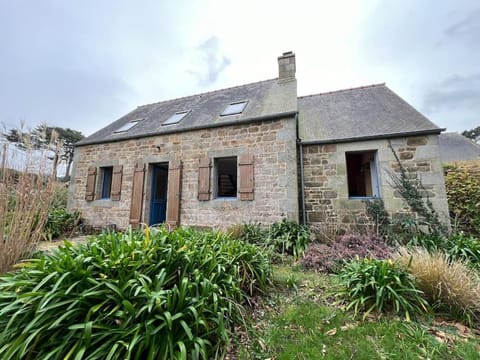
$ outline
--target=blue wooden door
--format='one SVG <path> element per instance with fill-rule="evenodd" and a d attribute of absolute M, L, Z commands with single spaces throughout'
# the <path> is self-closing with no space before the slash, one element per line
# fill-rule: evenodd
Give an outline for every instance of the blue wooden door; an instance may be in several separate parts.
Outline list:
<path fill-rule="evenodd" d="M 152 167 L 152 171 L 150 212 L 149 225 L 162 224 L 166 219 L 167 195 L 168 175 L 168 164 L 153 164 Z"/>

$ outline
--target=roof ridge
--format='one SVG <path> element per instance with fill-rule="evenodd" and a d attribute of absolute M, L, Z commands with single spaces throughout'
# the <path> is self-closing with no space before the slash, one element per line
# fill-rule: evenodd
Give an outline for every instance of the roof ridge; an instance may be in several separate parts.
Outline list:
<path fill-rule="evenodd" d="M 196 97 L 198 96 L 209 95 L 220 92 L 224 91 L 238 88 L 250 85 L 254 85 L 264 83 L 275 80 L 278 80 L 278 78 L 273 78 L 269 79 L 235 86 L 204 92 L 186 96 L 179 97 L 171 99 L 158 101 L 157 102 L 149 103 L 137 106 L 137 108 L 138 108 L 159 104 L 164 103 L 181 100 L 182 99 L 186 99 Z"/>
<path fill-rule="evenodd" d="M 355 90 L 377 87 L 381 86 L 385 86 L 386 84 L 384 81 L 383 83 L 379 83 L 349 88 L 319 93 L 301 96 L 298 97 L 299 99 L 317 96 L 332 94 L 341 92 L 345 92 Z"/>

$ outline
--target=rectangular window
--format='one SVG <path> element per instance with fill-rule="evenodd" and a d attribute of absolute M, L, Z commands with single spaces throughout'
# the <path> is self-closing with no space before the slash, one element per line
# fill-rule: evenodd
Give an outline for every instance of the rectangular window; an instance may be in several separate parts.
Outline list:
<path fill-rule="evenodd" d="M 237 198 L 237 157 L 229 157 L 227 158 L 219 158 L 215 159 L 214 165 L 215 169 L 215 179 L 216 189 L 215 193 L 217 198 Z"/>
<path fill-rule="evenodd" d="M 186 111 L 183 111 L 177 112 L 170 117 L 165 121 L 162 124 L 162 126 L 174 124 L 179 123 L 183 118 L 189 114 L 190 110 Z"/>
<path fill-rule="evenodd" d="M 129 131 L 131 129 L 139 123 L 142 119 L 135 119 L 137 120 L 132 120 L 122 126 L 114 131 L 114 133 L 121 133 Z"/>
<path fill-rule="evenodd" d="M 100 170 L 100 175 L 101 185 L 100 187 L 101 191 L 100 198 L 103 199 L 110 199 L 111 197 L 112 179 L 113 171 L 113 167 L 101 167 Z"/>
<path fill-rule="evenodd" d="M 241 102 L 237 102 L 229 104 L 224 110 L 221 114 L 221 116 L 225 116 L 239 114 L 243 112 L 247 104 L 247 101 L 239 101 Z"/>
<path fill-rule="evenodd" d="M 378 197 L 380 196 L 379 189 L 379 183 L 376 156 L 377 152 L 375 151 L 366 151 L 362 152 L 346 152 L 346 161 L 349 198 L 361 198 Z"/>

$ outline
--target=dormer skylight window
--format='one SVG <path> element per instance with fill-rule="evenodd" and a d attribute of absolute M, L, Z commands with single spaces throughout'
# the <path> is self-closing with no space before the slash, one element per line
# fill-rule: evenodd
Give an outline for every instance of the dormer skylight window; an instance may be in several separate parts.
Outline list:
<path fill-rule="evenodd" d="M 221 116 L 225 116 L 239 114 L 243 112 L 247 104 L 247 101 L 239 101 L 241 102 L 236 102 L 229 104 L 225 110 L 221 113 Z"/>
<path fill-rule="evenodd" d="M 178 123 L 191 111 L 189 110 L 187 111 L 183 111 L 177 112 L 174 114 L 164 122 L 163 121 L 162 126 L 165 125 L 169 125 Z"/>
<path fill-rule="evenodd" d="M 122 126 L 113 132 L 115 133 L 119 133 L 126 132 L 128 131 L 139 123 L 142 119 L 135 119 L 137 120 L 132 120 Z"/>

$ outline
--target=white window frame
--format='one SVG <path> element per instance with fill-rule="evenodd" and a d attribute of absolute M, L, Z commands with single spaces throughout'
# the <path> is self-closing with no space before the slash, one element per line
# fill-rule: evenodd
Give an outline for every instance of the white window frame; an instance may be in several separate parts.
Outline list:
<path fill-rule="evenodd" d="M 346 174 L 348 197 L 350 199 L 368 199 L 379 198 L 381 197 L 380 186 L 380 177 L 378 163 L 378 150 L 362 150 L 358 151 L 351 151 L 345 152 L 345 158 Z M 350 183 L 348 161 L 348 156 L 351 154 L 373 154 L 373 159 L 369 162 L 370 176 L 372 195 L 368 196 L 351 195 Z"/>

